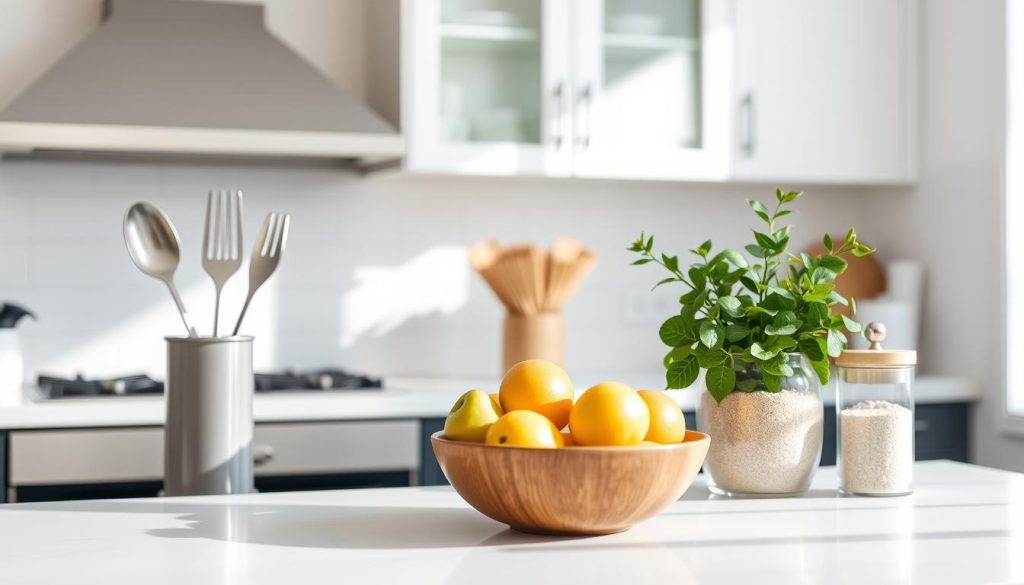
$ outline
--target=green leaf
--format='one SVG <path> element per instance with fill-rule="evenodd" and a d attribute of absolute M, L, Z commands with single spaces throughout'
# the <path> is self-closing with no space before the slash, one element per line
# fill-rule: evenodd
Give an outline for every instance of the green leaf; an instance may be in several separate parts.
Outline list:
<path fill-rule="evenodd" d="M 741 340 L 750 334 L 750 329 L 745 325 L 741 323 L 731 323 L 725 327 L 725 337 L 727 341 L 733 343 Z"/>
<path fill-rule="evenodd" d="M 790 335 L 796 333 L 800 323 L 793 311 L 785 310 L 777 313 L 773 319 L 771 324 L 765 327 L 764 331 L 768 335 Z"/>
<path fill-rule="evenodd" d="M 726 313 L 733 317 L 738 317 L 743 314 L 741 302 L 738 298 L 731 296 L 723 296 L 718 299 L 718 303 Z"/>
<path fill-rule="evenodd" d="M 781 376 L 762 371 L 762 380 L 767 390 L 771 392 L 776 393 L 781 390 Z"/>
<path fill-rule="evenodd" d="M 693 350 L 690 346 L 683 346 L 675 347 L 668 352 L 663 359 L 664 367 L 667 368 L 672 364 L 693 355 Z"/>
<path fill-rule="evenodd" d="M 667 269 L 673 272 L 678 272 L 678 257 L 673 256 L 671 257 L 663 253 L 662 256 L 662 261 Z"/>
<path fill-rule="evenodd" d="M 723 258 L 737 268 L 747 268 L 748 264 L 745 258 L 737 251 L 733 249 L 727 249 L 719 253 Z"/>
<path fill-rule="evenodd" d="M 676 277 L 668 277 L 656 283 L 652 289 L 653 290 L 665 284 L 673 282 L 677 282 L 680 280 Z"/>
<path fill-rule="evenodd" d="M 690 386 L 696 381 L 700 369 L 694 356 L 690 356 L 679 361 L 673 362 L 668 368 L 666 372 L 666 389 L 682 389 Z"/>
<path fill-rule="evenodd" d="M 631 265 L 643 265 L 651 262 L 653 260 L 649 258 L 642 258 L 632 262 Z"/>
<path fill-rule="evenodd" d="M 828 250 L 829 254 L 833 252 L 833 242 L 831 237 L 828 233 L 823 236 L 823 241 L 824 247 Z"/>
<path fill-rule="evenodd" d="M 752 256 L 756 258 L 765 258 L 771 255 L 769 251 L 762 247 L 754 244 L 749 244 L 743 248 Z"/>
<path fill-rule="evenodd" d="M 810 325 L 814 328 L 816 328 L 823 323 L 826 322 L 829 316 L 828 308 L 824 305 L 820 303 L 812 303 L 807 305 L 803 313 L 803 316 L 805 323 Z"/>
<path fill-rule="evenodd" d="M 723 333 L 720 328 L 715 325 L 714 321 L 710 320 L 704 320 L 701 324 L 699 331 L 699 336 L 702 344 L 709 348 L 717 347 L 722 340 Z"/>
<path fill-rule="evenodd" d="M 695 353 L 698 364 L 701 368 L 708 368 L 720 365 L 726 362 L 728 355 L 724 350 L 707 348 L 702 345 L 698 345 Z"/>
<path fill-rule="evenodd" d="M 695 289 L 701 289 L 705 288 L 707 280 L 704 272 L 698 266 L 693 266 L 688 269 L 688 274 Z"/>
<path fill-rule="evenodd" d="M 822 386 L 827 385 L 830 377 L 830 370 L 829 361 L 825 358 L 818 360 L 810 360 L 810 365 L 817 375 Z"/>
<path fill-rule="evenodd" d="M 840 257 L 833 255 L 825 255 L 817 258 L 818 266 L 830 271 L 836 275 L 841 274 L 846 270 L 848 263 Z"/>
<path fill-rule="evenodd" d="M 852 226 L 848 231 L 845 240 L 847 244 L 855 244 L 857 240 L 857 236 L 855 231 Z"/>
<path fill-rule="evenodd" d="M 801 339 L 798 343 L 798 347 L 801 353 L 807 357 L 810 362 L 819 361 L 825 359 L 825 351 L 821 344 L 822 338 L 809 338 Z"/>
<path fill-rule="evenodd" d="M 867 246 L 862 244 L 858 244 L 851 250 L 855 257 L 862 257 L 870 254 L 876 251 Z"/>
<path fill-rule="evenodd" d="M 700 256 L 705 257 L 710 251 L 712 247 L 712 240 L 706 240 L 698 247 L 697 251 Z"/>
<path fill-rule="evenodd" d="M 794 201 L 802 195 L 802 192 L 785 192 L 781 200 L 782 203 L 788 203 Z"/>
<path fill-rule="evenodd" d="M 759 291 L 757 284 L 753 279 L 748 276 L 744 276 L 739 279 L 740 283 L 748 290 L 757 294 Z"/>
<path fill-rule="evenodd" d="M 855 299 L 851 297 L 850 299 L 849 297 L 849 305 L 852 314 L 856 315 L 857 311 L 857 308 Z"/>
<path fill-rule="evenodd" d="M 709 392 L 716 400 L 719 404 L 730 393 L 735 389 L 736 376 L 732 368 L 724 366 L 717 366 L 707 370 L 705 377 L 705 383 Z"/>
<path fill-rule="evenodd" d="M 688 326 L 686 319 L 680 315 L 675 315 L 666 320 L 661 326 L 659 330 L 659 336 L 663 343 L 669 346 L 674 347 L 686 344 L 687 341 L 693 343 L 692 331 Z"/>
<path fill-rule="evenodd" d="M 813 285 L 810 291 L 803 294 L 802 297 L 804 301 L 821 301 L 827 299 L 834 289 L 834 285 L 831 283 L 819 283 Z"/>
<path fill-rule="evenodd" d="M 759 360 L 765 361 L 775 357 L 781 351 L 777 348 L 765 348 L 759 342 L 754 342 L 750 348 L 751 355 Z"/>
<path fill-rule="evenodd" d="M 835 358 L 839 356 L 845 348 L 846 340 L 842 333 L 835 329 L 829 329 L 827 336 L 827 352 L 829 356 Z"/>
<path fill-rule="evenodd" d="M 842 315 L 842 320 L 843 324 L 847 330 L 851 333 L 860 333 L 863 329 L 860 323 L 850 318 L 845 315 Z"/>
<path fill-rule="evenodd" d="M 749 207 L 762 219 L 766 222 L 770 221 L 770 213 L 766 206 L 761 202 L 757 200 L 751 199 L 747 199 L 746 201 Z"/>
<path fill-rule="evenodd" d="M 755 239 L 758 245 L 767 250 L 776 250 L 778 247 L 778 243 L 772 238 L 766 234 L 754 231 Z"/>
<path fill-rule="evenodd" d="M 789 367 L 787 355 L 780 353 L 774 357 L 761 363 L 763 372 L 770 374 L 782 376 L 790 376 L 794 373 L 790 365 Z"/>

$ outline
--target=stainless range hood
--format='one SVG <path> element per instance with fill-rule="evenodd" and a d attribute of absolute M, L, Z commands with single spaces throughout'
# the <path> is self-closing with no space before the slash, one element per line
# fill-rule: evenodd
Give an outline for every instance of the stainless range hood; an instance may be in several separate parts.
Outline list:
<path fill-rule="evenodd" d="M 333 159 L 365 166 L 392 162 L 403 156 L 403 138 L 382 118 L 331 82 L 273 36 L 264 27 L 262 7 L 173 0 L 117 0 L 108 5 L 106 21 L 0 113 L 0 152 L 11 154 L 81 153 L 107 155 L 168 155 L 294 159 Z"/>

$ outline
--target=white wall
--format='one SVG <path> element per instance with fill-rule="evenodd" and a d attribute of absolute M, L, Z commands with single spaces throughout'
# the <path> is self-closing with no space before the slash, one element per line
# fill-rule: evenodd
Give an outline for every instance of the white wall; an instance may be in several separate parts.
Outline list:
<path fill-rule="evenodd" d="M 974 413 L 973 454 L 980 463 L 1024 471 L 1024 441 L 1009 438 L 1000 431 L 1001 362 L 1000 235 L 1001 228 L 1000 201 L 1003 196 L 1003 142 L 1005 138 L 1004 2 L 998 1 L 927 0 L 920 3 L 923 33 L 921 91 L 923 109 L 920 182 L 912 188 L 883 190 L 867 198 L 867 216 L 881 248 L 895 254 L 923 259 L 927 266 L 928 282 L 921 351 L 921 368 L 930 372 L 971 377 L 981 382 L 986 396 Z"/>
<path fill-rule="evenodd" d="M 645 292 L 661 275 L 649 267 L 630 267 L 626 247 L 641 229 L 657 234 L 658 247 L 681 253 L 711 235 L 722 245 L 743 243 L 752 224 L 743 197 L 769 195 L 769 187 L 699 186 L 518 179 L 437 178 L 400 175 L 362 179 L 331 170 L 157 164 L 11 161 L 0 163 L 0 298 L 21 301 L 40 313 L 40 322 L 24 326 L 28 370 L 103 375 L 139 370 L 160 374 L 163 366 L 162 336 L 182 331 L 163 285 L 137 272 L 124 252 L 120 222 L 125 209 L 133 200 L 146 199 L 161 205 L 177 223 L 185 256 L 177 278 L 192 313 L 205 329 L 210 323 L 212 288 L 198 261 L 205 191 L 211 187 L 238 187 L 246 192 L 246 228 L 250 241 L 262 212 L 279 208 L 293 213 L 291 240 L 280 270 L 250 308 L 249 330 L 260 336 L 257 366 L 313 366 L 336 363 L 380 374 L 495 375 L 498 369 L 500 308 L 490 293 L 466 264 L 463 247 L 482 238 L 548 243 L 562 234 L 580 238 L 600 256 L 600 264 L 568 308 L 568 362 L 575 371 L 611 376 L 628 372 L 659 372 L 662 352 L 655 323 L 630 325 L 620 316 L 624 297 Z M 817 189 L 803 202 L 794 241 L 805 244 L 826 227 L 838 232 L 861 218 L 855 191 Z M 225 294 L 233 315 L 244 293 L 245 277 L 242 273 L 230 282 Z"/>

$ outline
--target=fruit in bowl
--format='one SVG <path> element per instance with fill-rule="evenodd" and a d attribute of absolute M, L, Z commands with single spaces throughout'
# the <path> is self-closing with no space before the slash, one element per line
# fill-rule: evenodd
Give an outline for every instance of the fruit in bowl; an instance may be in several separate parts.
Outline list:
<path fill-rule="evenodd" d="M 563 370 L 550 362 L 532 360 L 515 365 L 504 378 L 498 393 L 501 415 L 494 419 L 495 409 L 476 409 L 487 414 L 474 419 L 474 432 L 461 436 L 438 432 L 431 439 L 434 452 L 449 482 L 466 501 L 483 514 L 519 530 L 547 534 L 597 535 L 618 532 L 656 514 L 683 494 L 699 471 L 711 441 L 707 435 L 686 429 L 681 410 L 672 398 L 660 391 L 636 391 L 621 382 L 605 382 L 589 388 L 573 403 L 573 385 Z M 488 425 L 481 438 L 479 425 Z M 475 395 L 475 405 L 483 400 Z M 450 418 L 460 411 L 454 408 Z"/>

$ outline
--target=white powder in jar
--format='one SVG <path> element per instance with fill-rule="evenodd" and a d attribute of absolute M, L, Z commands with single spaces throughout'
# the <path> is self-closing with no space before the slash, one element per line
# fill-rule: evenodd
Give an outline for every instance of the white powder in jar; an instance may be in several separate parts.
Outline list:
<path fill-rule="evenodd" d="M 840 420 L 840 474 L 843 490 L 858 494 L 902 494 L 910 491 L 913 461 L 913 439 L 914 429 L 912 411 L 902 406 L 886 401 L 861 401 L 841 411 Z"/>

